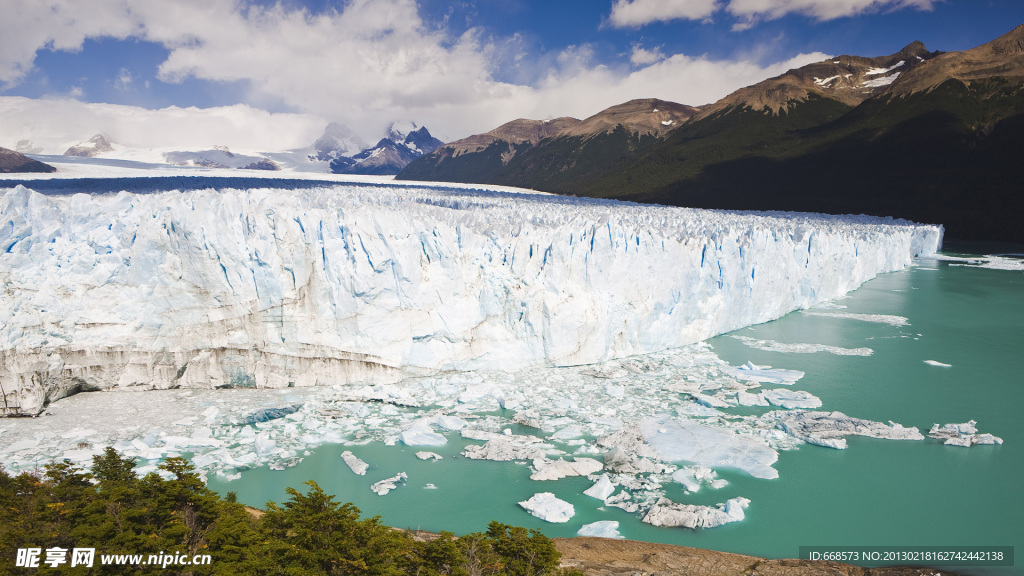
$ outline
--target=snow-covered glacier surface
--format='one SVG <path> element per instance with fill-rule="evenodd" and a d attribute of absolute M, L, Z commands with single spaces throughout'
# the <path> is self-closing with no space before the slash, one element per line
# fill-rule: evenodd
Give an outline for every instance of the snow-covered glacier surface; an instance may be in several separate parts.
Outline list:
<path fill-rule="evenodd" d="M 880 273 L 897 270 L 941 247 L 942 227 L 865 217 L 727 213 L 538 195 L 410 186 L 332 185 L 299 189 L 237 189 L 226 186 L 204 190 L 44 195 L 21 186 L 0 190 L 0 371 L 5 415 L 38 414 L 47 402 L 77 391 L 139 386 L 149 388 L 282 387 L 350 383 L 383 384 L 434 371 L 519 368 L 531 365 L 580 365 L 681 346 L 838 297 Z"/>

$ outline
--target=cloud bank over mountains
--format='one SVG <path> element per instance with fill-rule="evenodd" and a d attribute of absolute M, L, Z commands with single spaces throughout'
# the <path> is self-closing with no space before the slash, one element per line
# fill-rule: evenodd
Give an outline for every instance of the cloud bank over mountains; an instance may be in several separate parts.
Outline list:
<path fill-rule="evenodd" d="M 327 120 L 341 120 L 369 140 L 378 136 L 392 119 L 409 118 L 450 140 L 478 132 L 506 118 L 585 117 L 611 105 L 634 98 L 651 97 L 693 104 L 709 103 L 738 88 L 827 56 L 821 53 L 800 54 L 769 63 L 739 59 L 714 59 L 705 55 L 663 54 L 659 48 L 637 48 L 618 65 L 596 61 L 588 45 L 568 46 L 554 58 L 525 53 L 514 57 L 543 60 L 547 67 L 530 83 L 501 82 L 500 63 L 507 60 L 507 38 L 493 37 L 478 27 L 455 35 L 444 23 L 427 23 L 414 0 L 355 0 L 318 14 L 293 3 L 262 4 L 241 0 L 189 0 L 137 3 L 120 0 L 96 0 L 86 3 L 69 0 L 13 0 L 13 16 L 0 21 L 0 85 L 13 87 L 27 77 L 40 51 L 81 51 L 86 39 L 131 39 L 158 44 L 167 50 L 167 57 L 159 66 L 157 79 L 171 83 L 193 78 L 213 82 L 244 82 L 248 89 L 245 105 L 210 111 L 186 108 L 153 109 L 78 103 L 74 92 L 54 101 L 1 97 L 4 112 L 0 126 L 6 132 L 40 131 L 48 125 L 81 115 L 79 124 L 101 119 L 117 123 L 117 116 L 145 118 L 150 129 L 121 137 L 125 141 L 148 138 L 152 146 L 169 145 L 182 121 L 200 124 L 215 117 L 214 126 L 245 125 L 255 134 L 262 129 L 279 131 L 280 123 L 297 115 L 269 114 L 256 108 L 263 102 L 279 102 L 281 107 L 322 127 Z M 117 132 L 118 128 L 98 126 L 93 131 Z M 620 1 L 612 7 L 612 19 L 623 5 Z M 642 9 L 645 0 L 624 4 Z M 220 138 L 214 127 L 211 139 Z"/>

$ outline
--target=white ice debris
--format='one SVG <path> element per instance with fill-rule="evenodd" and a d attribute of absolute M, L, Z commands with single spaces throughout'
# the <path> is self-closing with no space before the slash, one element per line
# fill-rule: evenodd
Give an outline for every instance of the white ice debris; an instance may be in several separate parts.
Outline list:
<path fill-rule="evenodd" d="M 999 270 L 1014 271 L 1024 271 L 1024 255 L 1020 254 L 1009 254 L 991 255 L 972 257 L 961 257 L 942 254 L 931 257 L 935 260 L 949 262 L 951 266 L 967 266 Z"/>
<path fill-rule="evenodd" d="M 904 317 L 892 315 L 870 314 L 845 313 L 831 312 L 822 312 L 811 310 L 807 310 L 802 313 L 807 315 L 847 319 L 886 324 L 899 327 L 909 325 L 908 319 Z"/>
<path fill-rule="evenodd" d="M 564 477 L 575 476 L 586 476 L 598 472 L 604 467 L 602 463 L 590 458 L 580 457 L 571 462 L 563 459 L 552 461 L 545 459 L 534 459 L 533 464 L 535 472 L 530 476 L 531 480 L 557 480 Z"/>
<path fill-rule="evenodd" d="M 694 529 L 699 528 L 711 528 L 733 522 L 742 521 L 745 517 L 744 509 L 749 506 L 750 501 L 745 498 L 737 497 L 715 507 L 692 505 L 676 503 L 666 498 L 660 499 L 647 513 L 643 518 L 643 522 L 657 526 L 674 526 Z"/>
<path fill-rule="evenodd" d="M 582 492 L 586 495 L 603 501 L 609 497 L 615 490 L 615 486 L 611 481 L 608 474 L 602 474 L 595 483 L 595 484 Z"/>
<path fill-rule="evenodd" d="M 471 459 L 481 459 L 501 461 L 544 459 L 551 445 L 543 444 L 542 439 L 530 436 L 511 435 L 507 436 L 495 436 L 482 445 L 471 445 L 464 448 L 463 455 Z"/>
<path fill-rule="evenodd" d="M 940 427 L 939 424 L 934 424 L 928 434 L 929 437 L 941 440 L 947 445 L 967 447 L 977 444 L 1003 444 L 1003 439 L 989 434 L 979 434 L 976 426 L 977 422 L 973 420 L 966 423 L 954 424 L 946 424 Z"/>
<path fill-rule="evenodd" d="M 734 335 L 730 337 L 739 340 L 749 347 L 765 351 L 789 353 L 807 353 L 826 352 L 837 355 L 852 356 L 870 356 L 874 351 L 870 348 L 849 348 L 820 344 L 798 343 L 783 343 L 771 340 L 766 340 Z"/>
<path fill-rule="evenodd" d="M 419 451 L 415 454 L 418 459 L 423 460 L 442 460 L 443 456 L 434 452 L 426 451 Z"/>
<path fill-rule="evenodd" d="M 87 193 L 40 194 L 22 186 L 0 190 L 0 265 L 6 288 L 0 295 L 0 380 L 7 395 L 4 414 L 37 415 L 47 403 L 81 387 L 104 389 L 136 385 L 148 388 L 284 388 L 364 382 L 389 385 L 408 375 L 439 370 L 516 369 L 527 366 L 583 364 L 681 346 L 841 296 L 878 274 L 907 267 L 915 256 L 933 254 L 941 241 L 942 228 L 863 216 L 729 213 L 543 195 L 406 185 L 309 184 L 290 189 L 263 186 L 272 180 L 212 178 L 202 190 L 188 177 L 91 182 Z M 479 395 L 467 386 L 463 403 L 494 403 L 509 409 L 505 395 Z M 395 397 L 376 387 L 384 402 L 420 406 L 417 394 Z"/>
<path fill-rule="evenodd" d="M 400 433 L 399 438 L 404 445 L 411 446 L 441 446 L 446 444 L 447 440 L 444 436 L 433 431 L 430 427 L 430 421 L 426 420 L 418 420 Z"/>
<path fill-rule="evenodd" d="M 779 428 L 793 436 L 808 443 L 844 450 L 847 446 L 844 436 L 853 435 L 899 440 L 923 440 L 924 437 L 917 428 L 904 426 L 890 421 L 888 425 L 878 422 L 849 417 L 840 412 L 825 412 L 796 410 L 784 412 L 776 411 L 765 414 L 762 418 L 768 421 L 776 421 Z"/>
<path fill-rule="evenodd" d="M 641 421 L 640 428 L 647 443 L 656 453 L 661 460 L 672 462 L 685 462 L 713 468 L 722 467 L 739 469 L 757 478 L 777 478 L 779 473 L 771 466 L 778 460 L 778 454 L 761 439 L 738 434 L 731 430 L 708 426 L 686 418 L 670 419 L 666 418 L 652 419 Z"/>
<path fill-rule="evenodd" d="M 739 391 L 737 394 L 737 400 L 739 405 L 744 406 L 768 406 L 770 405 L 762 393 L 757 393 L 755 394 L 743 391 Z"/>
<path fill-rule="evenodd" d="M 365 475 L 368 468 L 368 464 L 356 456 L 350 451 L 344 451 L 341 455 L 342 459 L 356 475 Z"/>
<path fill-rule="evenodd" d="M 953 365 L 933 360 L 924 360 L 924 364 L 925 363 L 932 366 L 941 367 L 953 367 L 951 366 Z"/>
<path fill-rule="evenodd" d="M 382 496 L 387 494 L 392 490 L 396 488 L 399 482 L 404 483 L 407 481 L 408 477 L 406 473 L 401 472 L 394 476 L 372 484 L 370 489 L 375 493 Z"/>
<path fill-rule="evenodd" d="M 619 539 L 625 538 L 619 532 L 619 521 L 598 521 L 593 523 L 583 525 L 577 532 L 577 535 L 582 536 Z"/>
<path fill-rule="evenodd" d="M 521 506 L 534 516 L 548 522 L 557 523 L 563 523 L 567 522 L 574 516 L 575 512 L 574 507 L 569 503 L 555 497 L 553 493 L 547 492 L 543 493 L 537 493 L 528 500 L 519 502 L 520 507 Z"/>
<path fill-rule="evenodd" d="M 817 408 L 822 406 L 821 400 L 815 396 L 805 391 L 796 391 L 785 389 L 772 389 L 765 390 L 760 394 L 769 404 L 789 409 L 802 409 Z"/>
<path fill-rule="evenodd" d="M 728 484 L 726 480 L 717 478 L 717 473 L 713 470 L 709 468 L 700 466 L 685 466 L 676 471 L 672 475 L 672 480 L 683 485 L 690 492 L 697 492 L 703 484 L 715 489 L 723 487 Z"/>
<path fill-rule="evenodd" d="M 783 385 L 791 385 L 804 376 L 804 372 L 794 370 L 780 369 L 772 369 L 771 366 L 758 366 L 749 361 L 745 364 L 738 367 L 729 366 L 723 367 L 723 372 L 732 376 L 737 379 L 762 383 L 769 383 Z"/>

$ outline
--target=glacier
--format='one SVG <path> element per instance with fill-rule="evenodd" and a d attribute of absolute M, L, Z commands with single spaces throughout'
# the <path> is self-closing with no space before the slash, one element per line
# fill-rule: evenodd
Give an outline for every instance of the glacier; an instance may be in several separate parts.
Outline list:
<path fill-rule="evenodd" d="M 45 195 L 20 185 L 0 190 L 0 380 L 3 416 L 38 415 L 49 402 L 77 392 L 122 388 L 280 388 L 357 383 L 379 385 L 434 372 L 591 364 L 685 345 L 839 297 L 876 275 L 908 266 L 915 257 L 933 255 L 942 243 L 942 227 L 863 216 L 721 212 L 457 187 L 319 183 L 296 189 L 261 188 L 241 179 L 208 189 L 127 191 L 116 188 L 85 194 L 68 189 Z M 512 402 L 491 389 L 473 401 Z"/>

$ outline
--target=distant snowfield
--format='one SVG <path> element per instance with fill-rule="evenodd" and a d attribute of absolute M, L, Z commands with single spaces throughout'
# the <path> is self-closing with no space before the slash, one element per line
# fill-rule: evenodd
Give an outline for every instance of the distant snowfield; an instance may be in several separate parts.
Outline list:
<path fill-rule="evenodd" d="M 148 154 L 140 154 L 130 157 L 107 157 L 85 158 L 56 155 L 28 155 L 32 158 L 54 166 L 58 171 L 51 173 L 0 174 L 0 186 L 5 186 L 5 182 L 86 178 L 118 178 L 197 177 L 280 180 L 284 179 L 316 181 L 332 184 L 387 184 L 395 186 L 437 186 L 446 188 L 549 195 L 549 193 L 513 187 L 483 184 L 441 183 L 395 180 L 393 176 L 334 174 L 325 169 L 326 163 L 304 163 L 297 161 L 285 163 L 280 171 L 215 168 L 192 166 L 176 166 L 162 162 L 163 154 L 147 150 Z M 275 160 L 290 153 L 260 154 Z"/>
<path fill-rule="evenodd" d="M 412 374 L 593 363 L 690 344 L 841 296 L 877 274 L 907 267 L 916 256 L 933 255 L 941 243 L 942 228 L 880 218 L 784 213 L 729 213 L 536 194 L 502 187 L 390 182 L 382 178 L 309 176 L 296 173 L 175 168 L 127 169 L 119 159 L 65 162 L 56 178 L 4 178 L 32 186 L 0 189 L 0 362 L 6 414 L 36 414 L 50 401 L 82 389 L 254 387 L 259 388 L 394 382 Z"/>

